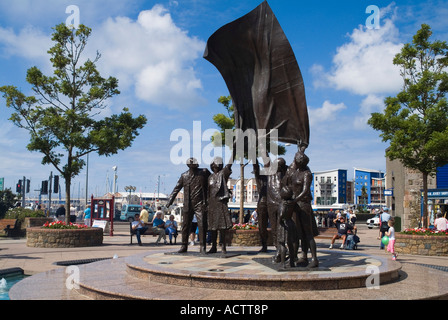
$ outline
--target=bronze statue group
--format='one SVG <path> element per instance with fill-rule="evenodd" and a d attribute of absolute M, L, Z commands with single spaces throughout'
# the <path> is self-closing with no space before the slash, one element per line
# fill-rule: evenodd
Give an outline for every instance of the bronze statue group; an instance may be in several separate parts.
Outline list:
<path fill-rule="evenodd" d="M 261 252 L 267 252 L 268 232 L 268 225 L 270 224 L 273 242 L 277 249 L 272 262 L 285 264 L 288 255 L 290 267 L 302 267 L 315 268 L 319 265 L 314 237 L 318 234 L 316 222 L 313 216 L 311 202 L 312 198 L 310 188 L 312 181 L 312 174 L 308 166 L 309 159 L 302 149 L 295 154 L 293 162 L 288 166 L 283 158 L 277 158 L 272 168 L 277 170 L 267 175 L 260 173 L 260 167 L 258 161 L 254 164 L 254 170 L 259 196 L 257 207 L 259 223 L 259 229 L 262 245 Z M 181 229 L 182 245 L 178 253 L 185 253 L 188 249 L 188 240 L 193 216 L 196 215 L 199 233 L 200 254 L 206 254 L 206 242 L 207 232 L 211 232 L 211 247 L 207 254 L 217 253 L 217 236 L 219 230 L 222 247 L 222 253 L 226 254 L 226 231 L 232 228 L 232 220 L 227 206 L 231 195 L 227 187 L 227 182 L 231 174 L 232 162 L 224 166 L 222 158 L 216 157 L 210 165 L 212 172 L 204 168 L 200 168 L 196 159 L 190 157 L 187 161 L 188 171 L 182 174 L 168 200 L 168 206 L 172 205 L 179 191 L 184 189 L 184 198 L 182 212 L 183 223 Z M 311 261 L 308 260 L 308 251 L 311 251 Z M 265 168 L 269 168 L 273 164 L 265 163 Z M 302 255 L 298 258 L 298 253 L 300 245 Z"/>
<path fill-rule="evenodd" d="M 254 171 L 256 176 L 259 198 L 257 209 L 262 247 L 261 251 L 267 251 L 268 225 L 270 223 L 276 252 L 274 262 L 284 262 L 288 250 L 290 266 L 318 267 L 315 238 L 317 234 L 317 227 L 312 214 L 310 186 L 312 182 L 312 175 L 307 165 L 309 160 L 304 151 L 309 142 L 310 128 L 303 79 L 293 51 L 276 17 L 267 2 L 263 1 L 260 5 L 246 15 L 223 26 L 211 35 L 207 42 L 204 57 L 218 69 L 227 85 L 234 107 L 235 128 L 244 131 L 253 130 L 277 135 L 275 140 L 287 143 L 297 143 L 299 149 L 292 163 L 288 168 L 283 159 L 277 158 L 275 165 L 264 163 L 264 167 L 271 167 L 271 174 L 265 176 L 261 174 L 258 163 L 254 159 Z M 205 253 L 206 229 L 211 230 L 215 240 L 218 229 L 225 238 L 225 231 L 230 228 L 227 206 L 228 192 L 224 179 L 228 178 L 230 166 L 211 164 L 212 174 L 205 169 L 199 169 L 194 159 L 189 159 L 187 164 L 191 169 L 182 175 L 169 200 L 170 205 L 179 191 L 184 187 L 184 201 L 182 235 L 183 241 L 181 252 L 187 252 L 187 239 L 192 217 L 196 213 L 198 220 L 201 252 Z M 299 244 L 301 244 L 302 256 L 297 258 Z M 312 260 L 308 264 L 307 251 L 311 252 Z M 213 243 L 210 252 L 216 252 L 216 243 Z"/>

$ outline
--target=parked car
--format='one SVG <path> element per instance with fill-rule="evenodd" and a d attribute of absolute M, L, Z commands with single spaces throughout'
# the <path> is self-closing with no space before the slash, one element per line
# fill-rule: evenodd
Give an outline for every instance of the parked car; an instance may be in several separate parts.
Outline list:
<path fill-rule="evenodd" d="M 369 229 L 371 229 L 375 227 L 379 227 L 380 225 L 380 219 L 379 214 L 376 214 L 373 218 L 367 219 L 366 224 Z"/>
<path fill-rule="evenodd" d="M 128 204 L 123 204 L 120 216 L 120 220 L 124 221 L 128 221 L 130 222 L 134 221 L 134 217 L 136 213 L 140 213 L 142 209 L 142 205 Z M 152 221 L 152 220 L 154 216 L 154 212 L 150 207 L 146 206 L 145 205 L 145 209 L 148 211 L 149 215 L 148 221 Z"/>

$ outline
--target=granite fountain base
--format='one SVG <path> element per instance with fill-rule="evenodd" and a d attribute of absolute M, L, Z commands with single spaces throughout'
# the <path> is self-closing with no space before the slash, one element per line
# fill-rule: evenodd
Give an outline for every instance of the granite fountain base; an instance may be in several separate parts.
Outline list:
<path fill-rule="evenodd" d="M 318 254 L 320 265 L 314 269 L 284 267 L 270 262 L 274 251 L 260 253 L 249 247 L 232 247 L 227 255 L 216 254 L 202 255 L 196 252 L 177 254 L 173 251 L 159 250 L 123 258 L 105 260 L 77 266 L 70 269 L 57 269 L 31 276 L 17 284 L 10 291 L 11 300 L 87 300 L 91 299 L 106 300 L 116 299 L 157 300 L 268 300 L 362 299 L 374 300 L 379 299 L 435 299 L 448 297 L 448 283 L 437 280 L 446 276 L 443 271 L 407 264 L 403 267 L 400 263 L 387 258 L 339 250 L 321 250 Z"/>

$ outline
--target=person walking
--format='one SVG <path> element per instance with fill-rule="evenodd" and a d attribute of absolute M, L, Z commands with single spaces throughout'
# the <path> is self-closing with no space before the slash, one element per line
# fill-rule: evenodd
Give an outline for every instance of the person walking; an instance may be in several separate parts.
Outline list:
<path fill-rule="evenodd" d="M 91 210 L 90 205 L 87 205 L 85 210 L 84 211 L 83 216 L 84 224 L 89 227 L 92 225 L 90 225 L 91 215 Z"/>
<path fill-rule="evenodd" d="M 140 213 L 140 219 L 144 224 L 148 224 L 149 217 L 149 213 L 143 205 L 141 212 Z"/>
<path fill-rule="evenodd" d="M 384 245 L 382 241 L 382 239 L 385 235 L 389 228 L 388 223 L 391 217 L 387 209 L 385 211 L 380 214 L 380 249 L 382 250 L 384 249 Z"/>
<path fill-rule="evenodd" d="M 66 212 L 65 207 L 64 205 L 60 205 L 56 211 L 55 215 L 57 220 L 60 221 L 65 221 L 65 216 Z"/>
<path fill-rule="evenodd" d="M 350 217 L 348 221 L 350 223 L 354 226 L 356 223 L 357 217 L 355 213 L 354 214 L 353 210 L 350 209 L 349 211 L 350 215 Z"/>

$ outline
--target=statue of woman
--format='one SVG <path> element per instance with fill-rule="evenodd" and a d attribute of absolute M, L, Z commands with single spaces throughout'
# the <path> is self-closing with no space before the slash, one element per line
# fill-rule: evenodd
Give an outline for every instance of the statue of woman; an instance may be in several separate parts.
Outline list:
<path fill-rule="evenodd" d="M 311 268 L 314 267 L 318 267 L 316 243 L 314 237 L 318 234 L 315 220 L 313 216 L 311 203 L 312 199 L 311 191 L 312 175 L 311 171 L 308 166 L 309 159 L 302 150 L 296 153 L 293 163 L 288 170 L 283 181 L 284 186 L 291 188 L 293 195 L 293 200 L 296 204 L 295 209 L 296 215 L 295 220 L 301 236 L 302 252 L 302 257 L 297 261 L 297 266 L 306 265 Z M 307 256 L 308 250 L 309 248 L 312 256 L 312 260 L 308 265 L 308 260 Z"/>
<path fill-rule="evenodd" d="M 217 253 L 217 232 L 220 231 L 220 242 L 222 242 L 222 253 L 226 254 L 226 231 L 232 228 L 232 223 L 230 214 L 228 208 L 228 202 L 230 197 L 230 193 L 227 187 L 227 182 L 232 172 L 231 169 L 232 163 L 229 164 L 224 167 L 222 158 L 216 157 L 212 162 L 210 166 L 212 173 L 208 179 L 208 230 L 211 234 L 211 240 L 212 246 L 208 253 Z"/>

